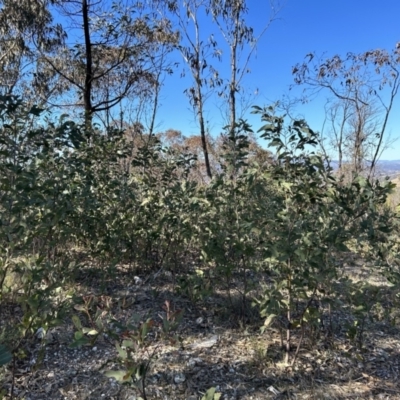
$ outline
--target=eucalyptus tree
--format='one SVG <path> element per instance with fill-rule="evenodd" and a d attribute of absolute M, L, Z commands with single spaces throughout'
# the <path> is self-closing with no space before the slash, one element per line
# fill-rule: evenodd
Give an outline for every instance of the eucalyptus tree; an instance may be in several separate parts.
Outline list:
<path fill-rule="evenodd" d="M 188 71 L 193 79 L 192 85 L 185 91 L 194 109 L 199 127 L 203 150 L 205 164 L 208 176 L 212 176 L 207 143 L 206 108 L 206 102 L 213 95 L 217 95 L 227 100 L 230 132 L 234 132 L 238 116 L 237 98 L 242 89 L 241 84 L 245 74 L 249 71 L 249 63 L 259 41 L 271 23 L 275 18 L 280 8 L 276 2 L 271 0 L 271 11 L 260 32 L 256 33 L 247 18 L 248 6 L 245 0 L 232 1 L 224 0 L 187 0 L 180 2 L 175 0 L 166 2 L 158 0 L 154 2 L 162 9 L 169 11 L 168 16 L 179 26 L 180 40 L 178 47 Z M 220 35 L 229 47 L 230 76 L 227 80 L 223 78 L 223 50 L 218 42 Z"/>
<path fill-rule="evenodd" d="M 179 41 L 177 47 L 187 68 L 183 73 L 184 76 L 188 72 L 191 76 L 193 81 L 191 86 L 185 90 L 195 113 L 199 128 L 206 171 L 209 178 L 211 178 L 212 174 L 209 156 L 209 151 L 207 143 L 207 130 L 205 112 L 205 108 L 206 102 L 212 93 L 212 89 L 221 83 L 218 72 L 212 65 L 212 58 L 221 55 L 213 36 L 204 25 L 204 18 L 209 6 L 209 0 L 186 0 L 182 2 L 175 1 L 168 2 L 166 8 L 164 2 L 160 1 L 155 2 L 160 10 L 178 26 L 179 32 Z"/>
<path fill-rule="evenodd" d="M 51 13 L 49 0 L 21 0 L 17 2 L 13 0 L 0 0 L 0 94 L 5 95 L 18 95 L 23 96 L 25 101 L 34 100 L 35 94 L 32 82 L 37 75 L 36 63 L 38 54 L 37 49 L 51 54 L 64 43 L 65 33 L 60 24 L 56 24 Z"/>
<path fill-rule="evenodd" d="M 305 61 L 294 66 L 293 71 L 295 84 L 305 86 L 305 94 L 308 99 L 322 91 L 329 94 L 331 99 L 327 108 L 327 119 L 331 125 L 333 149 L 337 152 L 341 167 L 346 160 L 352 165 L 352 170 L 358 173 L 367 170 L 369 176 L 373 175 L 378 160 L 387 143 L 388 122 L 393 110 L 393 106 L 400 87 L 400 43 L 391 52 L 381 49 L 366 51 L 359 54 L 349 53 L 344 57 L 337 55 L 325 58 L 318 58 L 313 54 L 307 55 Z"/>
<path fill-rule="evenodd" d="M 229 65 L 230 77 L 223 83 L 221 93 L 227 100 L 228 104 L 229 126 L 230 133 L 234 131 L 237 120 L 244 117 L 239 114 L 238 99 L 240 95 L 243 99 L 243 91 L 242 82 L 246 74 L 250 72 L 249 64 L 259 42 L 277 16 L 282 7 L 281 3 L 277 0 L 269 0 L 270 12 L 262 23 L 261 29 L 257 32 L 251 25 L 248 17 L 249 11 L 249 6 L 247 0 L 209 0 L 208 12 L 212 17 L 213 22 L 217 25 L 221 34 L 229 48 Z"/>
<path fill-rule="evenodd" d="M 379 137 L 376 133 L 379 129 L 380 110 L 376 106 L 373 101 L 368 102 L 362 101 L 355 104 L 349 99 L 329 99 L 326 104 L 325 109 L 325 127 L 328 132 L 323 145 L 326 155 L 333 151 L 338 164 L 338 170 L 345 174 L 352 171 L 359 174 L 369 168 L 367 160 L 371 160 L 376 149 L 377 141 Z"/>
<path fill-rule="evenodd" d="M 39 71 L 37 86 L 43 99 L 50 91 L 52 95 L 47 102 L 52 105 L 77 107 L 84 110 L 86 123 L 90 125 L 94 114 L 103 112 L 110 113 L 113 108 L 131 96 L 155 87 L 156 79 L 152 69 L 159 45 L 171 42 L 175 39 L 167 27 L 168 23 L 147 12 L 143 4 L 111 3 L 105 0 L 54 0 L 54 10 L 68 35 L 64 45 L 55 53 L 40 49 Z"/>

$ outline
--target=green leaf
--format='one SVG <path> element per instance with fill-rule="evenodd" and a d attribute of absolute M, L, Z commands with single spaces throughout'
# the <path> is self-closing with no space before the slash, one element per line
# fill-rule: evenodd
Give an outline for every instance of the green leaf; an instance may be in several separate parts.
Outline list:
<path fill-rule="evenodd" d="M 95 336 L 93 335 L 97 335 L 100 333 L 97 330 L 89 328 L 82 328 L 82 332 L 88 335 Z"/>
<path fill-rule="evenodd" d="M 77 338 L 77 334 L 81 334 L 81 332 L 76 332 L 75 335 L 75 340 L 71 343 L 69 347 L 71 348 L 75 348 L 87 345 L 88 344 L 90 344 L 90 340 L 84 336 Z"/>
<path fill-rule="evenodd" d="M 110 378 L 113 378 L 119 382 L 123 383 L 131 380 L 131 374 L 129 371 L 123 370 L 119 370 L 113 371 L 115 370 L 109 370 L 104 373 L 104 375 Z"/>
<path fill-rule="evenodd" d="M 123 340 L 122 342 L 122 346 L 128 348 L 135 348 L 135 343 L 131 340 Z"/>
<path fill-rule="evenodd" d="M 140 205 L 141 206 L 143 206 L 149 203 L 149 201 L 150 203 L 152 199 L 151 198 L 148 198 L 144 199 Z"/>
<path fill-rule="evenodd" d="M 119 355 L 121 359 L 125 360 L 127 357 L 127 351 L 120 346 L 119 343 L 116 343 L 116 348 Z"/>
<path fill-rule="evenodd" d="M 73 315 L 72 317 L 72 321 L 74 325 L 78 330 L 82 330 L 82 325 L 80 320 L 78 316 L 77 315 Z"/>
<path fill-rule="evenodd" d="M 76 333 L 75 331 L 74 338 L 77 340 L 79 340 L 83 338 L 84 336 L 83 332 L 81 331 L 77 331 Z"/>
<path fill-rule="evenodd" d="M 205 394 L 202 398 L 201 400 L 218 400 L 221 396 L 221 394 L 216 394 L 216 389 L 217 388 L 213 387 L 207 390 Z M 219 397 L 216 397 L 217 396 Z"/>
<path fill-rule="evenodd" d="M 273 314 L 270 314 L 266 319 L 264 323 L 265 328 L 266 327 L 269 327 L 273 322 L 277 315 Z"/>
<path fill-rule="evenodd" d="M 287 182 L 281 182 L 281 186 L 282 186 L 290 191 L 291 190 L 291 186 L 293 186 L 293 183 Z"/>
<path fill-rule="evenodd" d="M 202 399 L 203 400 L 219 400 L 221 397 L 221 393 L 216 393 L 216 388 L 212 387 L 213 388 L 208 389 L 205 395 Z"/>

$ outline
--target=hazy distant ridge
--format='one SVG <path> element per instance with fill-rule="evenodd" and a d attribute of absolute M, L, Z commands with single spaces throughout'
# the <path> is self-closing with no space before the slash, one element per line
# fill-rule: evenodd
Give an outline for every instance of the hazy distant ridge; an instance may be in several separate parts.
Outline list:
<path fill-rule="evenodd" d="M 380 173 L 380 175 L 386 175 L 392 177 L 400 175 L 400 160 L 379 160 L 377 164 L 378 169 Z M 335 161 L 331 161 L 331 167 L 336 168 L 338 164 L 338 161 L 333 160 Z"/>

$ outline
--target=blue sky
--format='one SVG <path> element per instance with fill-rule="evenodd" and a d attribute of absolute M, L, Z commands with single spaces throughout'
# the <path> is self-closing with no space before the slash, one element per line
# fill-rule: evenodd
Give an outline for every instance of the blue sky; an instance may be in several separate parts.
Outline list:
<path fill-rule="evenodd" d="M 260 42 L 250 65 L 251 73 L 246 76 L 243 84 L 252 94 L 258 88 L 258 96 L 253 103 L 261 106 L 270 104 L 285 95 L 296 97 L 301 93 L 300 88 L 289 90 L 289 86 L 294 82 L 290 71 L 295 64 L 304 60 L 305 55 L 313 51 L 320 55 L 332 56 L 336 54 L 343 55 L 350 51 L 355 53 L 377 48 L 392 50 L 400 39 L 399 19 L 400 11 L 400 0 L 283 0 L 285 3 L 281 11 Z M 189 78 L 180 77 L 181 66 L 172 77 L 167 77 L 161 97 L 161 106 L 158 116 L 158 130 L 174 129 L 181 130 L 185 135 L 198 134 L 196 122 L 186 96 L 183 92 L 190 84 Z M 320 95 L 316 100 L 306 106 L 300 106 L 296 108 L 297 113 L 303 115 L 314 130 L 321 130 L 324 118 L 324 96 Z M 249 7 L 248 22 L 257 31 L 263 27 L 269 16 L 269 2 L 265 0 L 248 0 Z M 211 97 L 206 104 L 206 114 L 213 135 L 221 133 L 222 122 L 218 98 Z M 392 138 L 400 137 L 400 97 L 393 110 L 389 128 Z M 382 155 L 382 159 L 400 159 L 400 139 Z M 215 63 L 222 73 L 226 72 L 228 52 L 224 52 L 223 56 L 225 61 L 221 64 Z M 260 124 L 259 120 L 250 114 L 248 119 L 256 129 Z M 206 22 L 204 27 L 207 32 L 217 31 L 216 27 Z"/>

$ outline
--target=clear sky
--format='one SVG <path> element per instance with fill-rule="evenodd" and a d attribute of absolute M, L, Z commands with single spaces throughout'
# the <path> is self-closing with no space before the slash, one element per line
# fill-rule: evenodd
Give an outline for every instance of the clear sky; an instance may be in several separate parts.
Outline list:
<path fill-rule="evenodd" d="M 256 53 L 251 62 L 251 73 L 246 76 L 243 83 L 253 94 L 258 88 L 258 96 L 253 103 L 261 106 L 270 104 L 286 95 L 294 97 L 300 94 L 300 89 L 288 90 L 293 81 L 291 70 L 295 64 L 303 61 L 306 54 L 315 52 L 320 55 L 332 56 L 336 54 L 344 55 L 348 52 L 360 52 L 378 48 L 392 50 L 400 39 L 400 0 L 283 0 L 284 4 L 278 16 L 261 40 Z M 189 78 L 181 78 L 180 67 L 172 77 L 167 77 L 161 98 L 161 106 L 158 116 L 159 129 L 163 130 L 171 128 L 180 130 L 187 135 L 198 133 L 197 126 L 187 98 L 183 92 L 190 84 Z M 320 97 L 306 106 L 299 106 L 296 111 L 304 116 L 313 129 L 320 131 L 324 120 L 324 97 Z M 249 0 L 249 23 L 256 31 L 262 28 L 269 17 L 269 0 Z M 399 96 L 392 114 L 389 131 L 392 137 L 399 137 L 398 141 L 382 155 L 382 159 L 400 159 L 400 96 Z M 221 132 L 222 121 L 218 98 L 210 98 L 206 105 L 206 114 L 213 135 Z M 216 67 L 226 71 L 228 53 L 224 52 L 223 56 L 225 61 L 221 64 L 216 63 Z M 249 115 L 249 120 L 256 129 L 260 124 L 258 119 Z M 217 31 L 216 27 L 209 24 L 204 26 L 208 31 Z"/>

